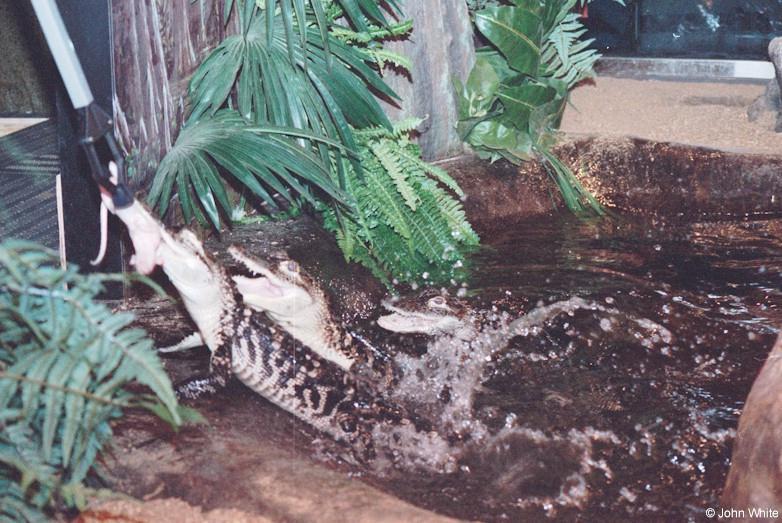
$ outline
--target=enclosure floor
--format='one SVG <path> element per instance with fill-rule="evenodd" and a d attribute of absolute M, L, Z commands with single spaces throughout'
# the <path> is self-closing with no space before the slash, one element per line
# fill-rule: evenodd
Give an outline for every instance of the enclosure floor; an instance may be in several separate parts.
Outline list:
<path fill-rule="evenodd" d="M 55 177 L 59 170 L 59 160 L 57 152 L 57 133 L 55 123 L 50 120 L 0 138 L 0 241 L 9 238 L 25 239 L 38 242 L 48 247 L 56 249 L 58 245 L 57 212 L 56 208 Z"/>
<path fill-rule="evenodd" d="M 578 135 L 589 134 L 605 136 L 630 136 L 659 141 L 672 142 L 702 146 L 729 151 L 770 154 L 782 154 L 782 133 L 773 132 L 775 116 L 767 111 L 754 124 L 747 119 L 747 110 L 754 100 L 763 93 L 765 88 L 763 84 L 691 82 L 624 79 L 598 76 L 594 82 L 580 86 L 574 90 L 571 99 L 572 105 L 566 108 L 561 128 L 565 133 Z"/>

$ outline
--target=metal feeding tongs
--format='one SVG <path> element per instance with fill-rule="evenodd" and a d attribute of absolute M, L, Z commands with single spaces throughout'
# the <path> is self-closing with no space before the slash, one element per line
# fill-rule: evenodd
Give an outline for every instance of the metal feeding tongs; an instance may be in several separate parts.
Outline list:
<path fill-rule="evenodd" d="M 54 0 L 31 0 L 32 6 L 44 33 L 47 44 L 52 54 L 74 108 L 80 116 L 82 127 L 79 142 L 87 155 L 93 179 L 104 191 L 110 195 L 115 209 L 128 208 L 134 201 L 133 195 L 125 183 L 124 159 L 113 136 L 113 122 L 108 113 L 96 103 L 73 45 L 56 4 Z M 105 205 L 101 203 L 101 239 L 99 252 L 95 260 L 90 261 L 92 265 L 100 264 L 106 252 L 108 229 L 108 211 Z M 105 143 L 117 168 L 118 175 L 113 179 L 107 164 L 102 163 L 98 154 L 97 146 L 101 141 Z"/>

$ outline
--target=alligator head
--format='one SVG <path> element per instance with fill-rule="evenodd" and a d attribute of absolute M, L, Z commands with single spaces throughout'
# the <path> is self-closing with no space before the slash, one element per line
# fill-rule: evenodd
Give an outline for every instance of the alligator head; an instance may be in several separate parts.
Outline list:
<path fill-rule="evenodd" d="M 231 283 L 224 269 L 206 253 L 200 240 L 190 231 L 185 229 L 174 235 L 138 201 L 123 209 L 115 209 L 108 194 L 102 194 L 103 204 L 124 222 L 128 229 L 135 253 L 131 261 L 142 274 L 150 274 L 159 265 L 182 297 L 186 309 L 198 328 L 204 342 L 213 353 L 232 336 L 233 317 L 236 304 Z"/>
<path fill-rule="evenodd" d="M 252 256 L 237 246 L 232 246 L 228 249 L 232 257 L 250 272 L 252 276 L 234 276 L 233 279 L 245 304 L 253 309 L 264 312 L 296 339 L 324 358 L 333 362 L 345 369 L 349 369 L 357 359 L 351 336 L 343 329 L 342 320 L 333 312 L 330 299 L 320 281 L 307 273 L 299 263 L 282 254 L 276 254 L 265 260 Z"/>
<path fill-rule="evenodd" d="M 464 339 L 470 339 L 474 333 L 474 329 L 471 319 L 472 310 L 466 302 L 437 292 L 432 289 L 410 298 L 388 300 L 382 304 L 391 312 L 377 319 L 378 325 L 387 330 L 400 333 L 417 333 L 431 335 L 449 335 Z"/>

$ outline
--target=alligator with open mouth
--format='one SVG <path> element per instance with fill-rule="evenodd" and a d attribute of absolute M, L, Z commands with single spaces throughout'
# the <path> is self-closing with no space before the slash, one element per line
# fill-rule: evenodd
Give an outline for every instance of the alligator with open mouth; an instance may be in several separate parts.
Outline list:
<path fill-rule="evenodd" d="M 357 282 L 352 270 L 350 285 L 339 281 L 344 274 L 323 274 L 323 268 L 300 262 L 281 249 L 274 250 L 250 254 L 250 248 L 230 245 L 227 249 L 229 256 L 221 255 L 225 266 L 231 266 L 231 277 L 246 306 L 263 313 L 300 343 L 347 371 L 355 368 L 356 363 L 371 360 L 380 354 L 352 332 L 350 325 L 359 320 L 365 320 L 371 316 L 383 293 L 377 296 L 377 289 L 365 289 L 369 282 L 359 277 Z M 207 344 L 200 332 L 195 332 L 175 345 L 163 348 L 161 352 L 174 352 Z"/>
<path fill-rule="evenodd" d="M 365 459 L 374 456 L 372 432 L 384 424 L 407 425 L 412 422 L 402 409 L 387 403 L 364 382 L 360 382 L 347 370 L 358 358 L 358 351 L 350 335 L 336 329 L 310 332 L 328 326 L 324 315 L 329 313 L 325 296 L 317 295 L 317 286 L 305 292 L 306 277 L 292 260 L 281 260 L 276 272 L 237 247 L 230 249 L 231 256 L 253 277 L 234 275 L 207 253 L 195 234 L 186 229 L 172 235 L 138 200 L 126 209 L 114 209 L 110 198 L 103 196 L 104 204 L 122 220 L 128 228 L 136 252 L 131 261 L 141 273 L 149 274 L 159 265 L 181 296 L 185 307 L 198 328 L 198 338 L 211 351 L 209 374 L 188 379 L 176 386 L 179 398 L 193 399 L 219 391 L 233 375 L 255 392 L 319 430 L 350 445 L 356 457 Z M 280 314 L 282 328 L 266 315 Z M 313 343 L 313 347 L 299 339 Z"/>

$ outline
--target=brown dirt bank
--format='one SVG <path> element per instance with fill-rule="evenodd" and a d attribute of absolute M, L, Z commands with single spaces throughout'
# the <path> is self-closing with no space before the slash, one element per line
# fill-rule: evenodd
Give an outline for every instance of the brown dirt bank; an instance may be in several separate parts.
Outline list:
<path fill-rule="evenodd" d="M 206 419 L 206 424 L 186 427 L 175 433 L 145 412 L 130 412 L 116 426 L 113 450 L 102 458 L 112 489 L 151 503 L 113 502 L 93 506 L 85 515 L 84 522 L 105 521 L 221 523 L 225 521 L 341 523 L 345 521 L 391 523 L 402 521 L 426 523 L 446 523 L 454 520 L 424 510 L 391 496 L 351 475 L 351 467 L 338 470 L 317 462 L 318 447 L 313 442 L 319 437 L 304 424 L 237 384 L 224 393 L 193 404 Z M 167 371 L 182 376 L 196 372 L 191 363 L 184 360 L 167 360 Z"/>
<path fill-rule="evenodd" d="M 607 208 L 623 212 L 649 214 L 667 217 L 782 212 L 782 156 L 739 153 L 631 138 L 587 137 L 563 142 L 555 151 Z M 563 209 L 563 202 L 540 162 L 528 162 L 518 167 L 506 162 L 491 164 L 473 157 L 464 157 L 441 163 L 458 181 L 467 195 L 464 203 L 468 216 L 480 232 L 486 233 L 504 227 L 508 223 Z"/>

